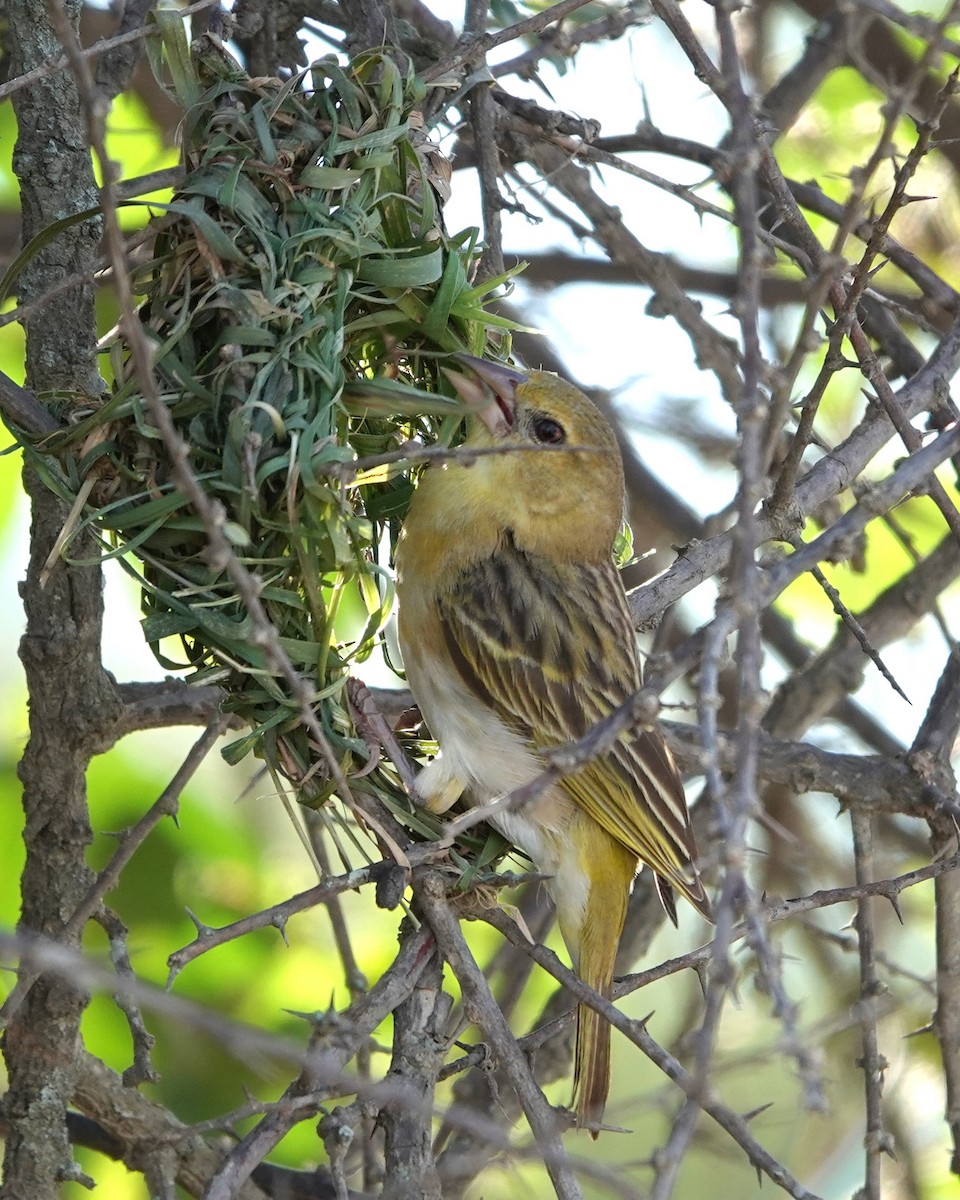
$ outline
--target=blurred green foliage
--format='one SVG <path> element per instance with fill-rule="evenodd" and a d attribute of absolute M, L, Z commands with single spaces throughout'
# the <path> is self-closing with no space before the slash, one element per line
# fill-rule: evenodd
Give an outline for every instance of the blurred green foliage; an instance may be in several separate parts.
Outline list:
<path fill-rule="evenodd" d="M 146 105 L 134 92 L 127 92 L 116 98 L 112 106 L 107 129 L 107 154 L 121 165 L 121 179 L 130 180 L 179 165 L 179 149 L 152 119 Z M 127 231 L 143 228 L 151 218 L 151 211 L 140 204 L 120 209 L 120 225 Z M 173 189 L 165 188 L 138 196 L 139 201 L 169 202 Z M 98 164 L 95 170 L 100 184 Z"/>

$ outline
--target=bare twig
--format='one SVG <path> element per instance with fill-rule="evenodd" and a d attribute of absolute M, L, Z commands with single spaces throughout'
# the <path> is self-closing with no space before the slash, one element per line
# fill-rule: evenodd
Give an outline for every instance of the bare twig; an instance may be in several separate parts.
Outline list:
<path fill-rule="evenodd" d="M 352 677 L 347 680 L 347 694 L 355 726 L 370 748 L 373 762 L 378 761 L 381 752 L 387 756 L 394 766 L 401 781 L 409 792 L 413 793 L 416 774 L 401 746 L 391 726 L 370 689 L 357 678 Z M 413 703 L 412 695 L 403 709 L 411 707 Z"/>
<path fill-rule="evenodd" d="M 116 687 L 124 708 L 110 728 L 102 731 L 96 742 L 98 752 L 104 752 L 125 736 L 138 731 L 179 726 L 210 725 L 219 715 L 224 696 L 220 688 L 209 686 L 194 686 L 180 679 L 168 679 L 161 681 L 119 683 Z M 226 729 L 238 729 L 242 727 L 238 717 L 223 713 Z"/>
<path fill-rule="evenodd" d="M 916 488 L 922 486 L 936 467 L 960 449 L 960 422 L 900 464 L 896 470 L 868 491 L 864 491 L 857 503 L 816 539 L 765 572 L 762 579 L 761 602 L 767 605 L 794 580 L 819 562 L 831 557 L 834 547 L 844 544 L 861 533 L 873 518 L 891 509 Z M 729 637 L 736 625 L 736 614 L 728 608 L 721 611 L 705 629 L 674 654 L 670 672 L 663 672 L 659 678 L 649 677 L 648 684 L 655 693 L 668 681 L 663 677 L 674 678 L 690 667 L 698 655 L 699 643 L 707 638 Z"/>
<path fill-rule="evenodd" d="M 796 501 L 800 513 L 812 512 L 827 499 L 845 490 L 892 435 L 892 426 L 884 414 L 871 410 L 847 439 L 809 470 L 797 484 Z M 654 581 L 631 594 L 631 610 L 637 625 L 652 624 L 662 612 L 699 583 L 720 571 L 729 559 L 732 545 L 732 534 L 724 533 L 688 548 L 675 564 Z M 948 383 L 960 366 L 960 321 L 955 321 L 921 371 L 901 387 L 897 395 L 899 410 L 908 418 L 929 407 L 936 405 L 947 392 Z M 769 517 L 761 517 L 763 537 L 775 534 L 776 524 Z M 922 473 L 912 487 L 923 482 Z"/>
<path fill-rule="evenodd" d="M 555 4 L 530 17 L 494 32 L 481 34 L 465 40 L 456 52 L 424 72 L 424 77 L 427 82 L 443 77 L 498 46 L 527 35 L 539 32 L 551 24 L 561 20 L 586 4 L 589 0 L 561 0 Z"/>
<path fill-rule="evenodd" d="M 759 741 L 758 773 L 764 781 L 784 786 L 792 793 L 818 792 L 834 795 L 842 806 L 876 815 L 894 812 L 929 820 L 941 816 L 949 820 L 952 813 L 960 817 L 960 805 L 952 789 L 945 788 L 941 780 L 929 777 L 904 759 L 892 759 L 885 755 L 861 755 L 830 752 L 806 743 L 781 740 L 765 735 Z M 700 774 L 703 770 L 703 750 L 697 730 L 692 726 L 663 722 L 672 750 L 687 774 Z M 732 771 L 735 763 L 735 735 L 717 730 L 714 747 L 716 765 L 724 772 Z"/>
<path fill-rule="evenodd" d="M 175 1179 L 190 1196 L 200 1197 L 208 1180 L 223 1157 L 222 1153 L 195 1136 L 162 1106 L 134 1089 L 124 1088 L 120 1079 L 100 1060 L 89 1054 L 81 1054 L 79 1075 L 73 1102 L 115 1140 L 117 1156 L 133 1170 L 141 1170 L 140 1147 L 161 1144 L 168 1136 L 175 1135 L 180 1143 L 175 1159 Z M 250 1181 L 238 1187 L 235 1200 L 268 1200 L 268 1194 Z"/>
<path fill-rule="evenodd" d="M 410 994 L 394 1011 L 394 1043 L 390 1074 L 403 1083 L 409 1093 L 406 1099 L 389 1102 L 381 1108 L 379 1120 L 385 1131 L 383 1200 L 441 1200 L 440 1185 L 432 1152 L 432 1121 L 434 1091 L 446 1048 L 445 1028 L 453 999 L 442 991 L 442 964 L 439 955 L 434 955 L 424 969 Z"/>
<path fill-rule="evenodd" d="M 100 873 L 84 899 L 63 927 L 63 935 L 68 938 L 76 937 L 90 918 L 99 908 L 104 898 L 118 883 L 122 871 L 155 826 L 163 817 L 177 814 L 181 792 L 224 730 L 226 721 L 218 715 L 194 746 L 176 772 L 172 781 L 142 818 L 122 835 L 119 847 L 105 868 Z M 0 1009 L 0 1026 L 9 1022 L 35 982 L 36 977 L 22 972 L 17 984 Z"/>
<path fill-rule="evenodd" d="M 866 663 L 859 645 L 846 626 L 839 626 L 835 635 L 819 655 L 813 656 L 790 676 L 778 690 L 768 712 L 766 726 L 771 733 L 781 737 L 797 737 L 816 720 L 833 711 L 842 697 L 857 689 L 863 677 Z M 873 645 L 882 647 L 906 635 L 922 615 L 932 610 L 941 594 L 960 573 L 960 551 L 951 535 L 947 536 L 925 559 L 890 586 L 858 617 L 858 622 Z"/>
<path fill-rule="evenodd" d="M 679 1087 L 681 1091 L 711 1117 L 741 1146 L 752 1165 L 796 1200 L 816 1200 L 815 1196 L 794 1179 L 784 1166 L 762 1147 L 749 1131 L 747 1121 L 717 1100 L 711 1088 L 701 1086 L 701 1082 L 653 1039 L 643 1022 L 629 1019 L 614 1006 L 582 982 L 576 974 L 562 964 L 554 953 L 545 947 L 527 943 L 520 932 L 507 922 L 499 922 L 494 914 L 490 919 L 516 945 L 527 953 L 565 987 L 579 1001 L 595 1009 L 634 1044 Z"/>
<path fill-rule="evenodd" d="M 444 957 L 450 964 L 460 984 L 467 1010 L 478 1025 L 507 1072 L 523 1108 L 559 1200 L 581 1200 L 581 1192 L 559 1137 L 560 1124 L 535 1081 L 529 1065 L 519 1048 L 477 965 L 464 940 L 456 917 L 449 906 L 441 877 L 429 872 L 417 877 L 416 894 Z"/>
<path fill-rule="evenodd" d="M 300 1076 L 285 1090 L 284 1099 L 298 1100 L 304 1096 L 315 1095 L 314 1112 L 331 1093 L 331 1084 L 376 1028 L 410 993 L 433 955 L 433 939 L 426 929 L 408 932 L 402 939 L 399 953 L 391 965 L 370 991 L 357 998 L 328 1028 L 320 1020 Z M 309 1111 L 298 1105 L 280 1106 L 265 1116 L 232 1150 L 210 1181 L 204 1200 L 231 1200 L 237 1189 L 290 1129 L 309 1115 Z M 406 1085 L 403 1081 L 400 1092 L 405 1092 Z"/>
<path fill-rule="evenodd" d="M 762 537 L 756 512 L 763 493 L 763 436 L 765 400 L 759 388 L 763 361 L 758 328 L 760 264 L 757 179 L 758 153 L 755 145 L 753 105 L 743 86 L 739 53 L 728 5 L 716 6 L 723 99 L 731 118 L 730 154 L 731 186 L 740 240 L 737 295 L 734 302 L 742 337 L 742 390 L 733 399 L 738 431 L 736 522 L 726 586 L 736 600 L 722 604 L 732 610 L 737 633 L 736 726 L 734 770 L 727 786 L 722 784 L 715 769 L 707 771 L 708 791 L 718 831 L 722 870 L 720 895 L 715 908 L 716 930 L 713 959 L 707 987 L 706 1008 L 697 1043 L 697 1075 L 699 1086 L 705 1088 L 721 1015 L 734 975 L 729 941 L 738 909 L 751 906 L 744 872 L 748 821 L 757 806 L 757 763 L 760 725 L 764 706 L 760 684 L 762 584 L 757 552 Z M 713 768 L 718 704 L 717 667 L 724 639 L 718 636 L 706 638 L 701 669 L 701 723 L 707 760 Z M 770 956 L 759 954 L 761 964 Z"/>
<path fill-rule="evenodd" d="M 937 1008 L 933 1026 L 939 1042 L 943 1061 L 947 1096 L 946 1117 L 953 1145 L 950 1170 L 960 1176 L 960 879 L 951 873 L 938 879 L 935 894 L 937 969 Z M 960 654 L 953 646 L 930 703 L 927 713 L 911 749 L 910 758 L 922 776 L 953 784 L 954 780 L 951 759 L 960 729 Z M 941 819 L 932 823 L 932 842 L 935 853 L 942 856 L 953 852 L 960 840 L 957 820 Z"/>
<path fill-rule="evenodd" d="M 257 929 L 271 927 L 278 929 L 282 934 L 291 916 L 326 902 L 331 897 L 356 888 L 377 878 L 384 871 L 384 864 L 373 864 L 332 879 L 325 880 L 311 888 L 269 908 L 219 928 L 211 928 L 193 918 L 198 930 L 198 936 L 193 942 L 171 954 L 167 961 L 169 971 L 168 986 L 185 966 L 203 954 Z"/>
<path fill-rule="evenodd" d="M 133 1043 L 134 1061 L 123 1073 L 122 1080 L 125 1087 L 136 1087 L 143 1082 L 158 1083 L 160 1078 L 152 1063 L 150 1055 L 156 1040 L 147 1030 L 139 1007 L 132 999 L 122 993 L 116 993 L 114 999 L 127 1021 Z M 135 978 L 126 945 L 127 929 L 117 915 L 104 906 L 93 917 L 107 934 L 110 944 L 110 955 L 119 976 L 129 981 Z"/>
<path fill-rule="evenodd" d="M 957 873 L 960 866 L 960 852 L 901 875 L 870 883 L 839 888 L 817 890 L 804 897 L 766 904 L 759 910 L 765 923 L 773 923 L 823 908 L 857 901 L 861 898 L 881 896 L 889 899 L 898 897 L 903 891 L 929 880 Z M 710 942 L 702 947 L 652 968 L 623 977 L 614 987 L 614 1000 L 651 983 L 686 969 L 698 969 L 708 964 L 712 950 Z M 500 926 L 495 915 L 484 914 L 484 918 Z M 747 934 L 744 925 L 735 935 L 739 939 Z"/>
<path fill-rule="evenodd" d="M 113 98 L 125 90 L 129 83 L 142 51 L 141 39 L 120 43 L 112 39 L 115 43 L 102 54 L 97 69 L 96 82 L 104 95 Z M 116 37 L 145 31 L 148 15 L 156 6 L 156 0 L 126 0 L 121 15 Z"/>
<path fill-rule="evenodd" d="M 870 643 L 864 628 L 843 602 L 839 592 L 829 581 L 819 567 L 811 569 L 811 574 L 829 599 L 834 610 L 852 634 L 865 655 L 872 661 L 883 677 L 900 697 L 909 703 L 909 698 L 885 664 L 878 652 Z"/>
<path fill-rule="evenodd" d="M 21 387 L 0 371 L 0 407 L 5 423 L 15 432 L 23 432 L 33 439 L 43 438 L 61 429 L 61 424 L 36 397 L 30 390 Z"/>
<path fill-rule="evenodd" d="M 574 162 L 558 148 L 539 141 L 525 148 L 530 161 L 557 190 L 575 205 L 591 222 L 593 236 L 614 261 L 626 263 L 652 288 L 664 312 L 671 313 L 690 338 L 698 366 L 715 372 L 728 403 L 734 405 L 741 392 L 742 383 L 738 366 L 739 354 L 730 340 L 720 335 L 703 316 L 700 308 L 678 285 L 672 276 L 665 258 L 648 250 L 625 225 L 619 210 L 605 201 L 595 189 L 588 172 Z"/>
<path fill-rule="evenodd" d="M 500 163 L 497 140 L 496 109 L 488 87 L 481 85 L 473 90 L 470 102 L 470 116 L 477 156 L 484 236 L 484 250 L 477 274 L 480 281 L 501 275 L 504 270 L 501 211 L 502 200 L 499 188 Z"/>
<path fill-rule="evenodd" d="M 62 71 L 72 64 L 73 59 L 69 53 L 65 53 L 57 58 L 20 75 L 0 85 L 0 101 L 17 91 L 33 85 L 40 80 Z M 157 36 L 159 32 L 156 27 L 147 26 L 133 29 L 110 38 L 99 41 L 92 46 L 79 49 L 79 54 L 86 59 L 92 59 L 113 49 L 140 41 L 149 36 Z M 218 4 L 220 0 L 199 0 L 180 10 L 180 15 L 185 18 L 196 13 L 206 10 Z"/>
<path fill-rule="evenodd" d="M 882 1100 L 885 1070 L 888 1064 L 880 1051 L 876 1012 L 876 1004 L 881 988 L 876 965 L 875 932 L 869 896 L 865 896 L 858 901 L 856 924 L 859 948 L 860 978 L 859 1018 L 861 1029 L 862 1057 L 859 1064 L 864 1072 L 866 1127 L 864 1140 L 865 1156 L 865 1171 L 864 1182 L 859 1194 L 865 1200 L 881 1200 L 881 1157 L 884 1152 L 893 1153 L 890 1139 L 884 1128 L 882 1114 Z M 873 848 L 872 825 L 869 816 L 855 811 L 851 816 L 857 884 L 861 886 L 870 883 L 873 872 Z"/>

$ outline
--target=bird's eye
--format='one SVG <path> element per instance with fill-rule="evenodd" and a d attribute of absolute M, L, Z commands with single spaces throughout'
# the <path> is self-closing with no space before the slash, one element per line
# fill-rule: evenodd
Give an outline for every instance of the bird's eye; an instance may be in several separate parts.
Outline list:
<path fill-rule="evenodd" d="M 532 429 L 535 439 L 544 444 L 559 445 L 566 441 L 566 432 L 563 426 L 551 418 L 544 416 L 539 416 L 532 421 Z"/>

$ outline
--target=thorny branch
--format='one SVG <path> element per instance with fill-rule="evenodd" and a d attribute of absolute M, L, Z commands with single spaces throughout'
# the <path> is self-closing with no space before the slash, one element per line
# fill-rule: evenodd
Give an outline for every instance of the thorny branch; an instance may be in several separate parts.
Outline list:
<path fill-rule="evenodd" d="M 937 963 L 937 1004 L 934 1026 L 940 1045 L 946 1083 L 946 1117 L 952 1140 L 951 1170 L 960 1175 L 960 951 L 956 939 L 960 931 L 960 890 L 956 876 L 938 880 L 935 891 Z M 950 760 L 960 733 L 960 654 L 954 644 L 950 651 L 927 711 L 910 751 L 910 760 L 923 777 L 955 786 L 956 776 Z M 941 818 L 931 823 L 933 852 L 941 857 L 948 854 L 960 845 L 958 822 Z"/>
<path fill-rule="evenodd" d="M 196 940 L 169 955 L 170 983 L 186 964 L 261 927 L 286 932 L 291 916 L 325 903 L 335 924 L 351 1001 L 312 1018 L 308 1049 L 148 988 L 133 970 L 123 922 L 102 904 L 163 815 L 172 815 L 194 755 L 59 922 L 64 938 L 96 919 L 110 938 L 113 972 L 45 939 L 7 938 L 1 944 L 22 970 L 4 1011 L 14 1013 L 40 972 L 113 993 L 135 1044 L 126 1084 L 153 1078 L 145 1009 L 218 1039 L 240 1056 L 275 1057 L 295 1073 L 283 1095 L 193 1128 L 144 1098 L 79 1050 L 75 1101 L 156 1195 L 281 1196 L 287 1186 L 343 1200 L 362 1169 L 364 1186 L 394 1198 L 458 1193 L 495 1157 L 530 1153 L 510 1141 L 511 1114 L 523 1110 L 556 1195 L 574 1197 L 589 1174 L 612 1195 L 637 1195 L 636 1187 L 577 1160 L 561 1138 L 565 1123 L 538 1085 L 563 1071 L 547 1050 L 568 1035 L 573 997 L 595 1006 L 670 1079 L 672 1120 L 653 1157 L 652 1196 L 676 1195 L 706 1117 L 733 1138 L 749 1162 L 789 1196 L 812 1197 L 797 1171 L 768 1151 L 759 1132 L 719 1097 L 724 1055 L 721 1018 L 744 973 L 732 950 L 742 947 L 773 1010 L 779 1052 L 799 1067 L 807 1104 L 820 1103 L 812 1031 L 791 996 L 771 927 L 801 930 L 804 914 L 856 903 L 866 1153 L 862 1197 L 881 1197 L 895 1130 L 883 1107 L 883 988 L 924 983 L 898 960 L 871 905 L 934 879 L 937 953 L 935 1032 L 940 1043 L 954 1172 L 960 1175 L 960 881 L 956 852 L 958 805 L 951 760 L 960 719 L 960 671 L 943 594 L 960 572 L 956 495 L 945 467 L 960 457 L 950 382 L 960 366 L 960 300 L 935 251 L 935 225 L 907 191 L 960 167 L 952 5 L 939 20 L 864 0 L 852 12 L 822 0 L 802 4 L 821 21 L 777 80 L 755 58 L 765 14 L 717 3 L 712 32 L 672 0 L 653 0 L 660 26 L 633 36 L 665 39 L 728 115 L 716 144 L 661 127 L 644 99 L 602 136 L 587 99 L 574 114 L 521 93 L 520 79 L 544 82 L 550 61 L 573 67 L 577 51 L 606 49 L 648 18 L 641 3 L 584 16 L 584 0 L 568 0 L 514 20 L 480 0 L 468 0 L 461 37 L 419 0 L 290 5 L 290 30 L 299 19 L 337 47 L 389 40 L 439 88 L 430 100 L 440 133 L 458 129 L 459 167 L 476 167 L 486 245 L 483 276 L 499 275 L 519 244 L 510 216 L 541 210 L 608 256 L 604 265 L 543 255 L 529 278 L 556 290 L 582 276 L 632 285 L 628 301 L 672 321 L 736 418 L 734 506 L 707 520 L 694 542 L 682 501 L 705 517 L 704 498 L 673 494 L 632 470 L 633 508 L 650 512 L 653 540 L 683 546 L 674 564 L 630 597 L 640 627 L 665 622 L 645 691 L 574 746 L 553 753 L 540 780 L 494 805 L 529 805 L 630 726 L 656 719 L 663 684 L 682 680 L 681 701 L 698 700 L 697 720 L 667 727 L 681 766 L 708 781 L 697 819 L 719 901 L 714 941 L 622 979 L 615 998 L 693 970 L 705 983 L 705 1003 L 690 1002 L 694 1043 L 673 1051 L 585 987 L 497 904 L 503 876 L 483 876 L 473 896 L 449 892 L 464 865 L 462 837 L 497 808 L 456 814 L 438 842 L 421 842 L 341 771 L 312 712 L 312 687 L 296 676 L 269 622 L 258 585 L 224 535 L 223 515 L 206 502 L 158 399 L 129 281 L 116 204 L 125 191 L 105 147 L 107 102 L 131 65 L 107 57 L 152 37 L 147 4 L 128 4 L 126 33 L 82 49 L 61 4 L 50 5 L 63 48 L 0 86 L 0 100 L 64 77 L 76 78 L 90 142 L 101 169 L 107 257 L 73 268 L 1 320 L 34 320 L 41 305 L 81 284 L 112 282 L 154 422 L 206 532 L 214 559 L 232 577 L 270 662 L 302 702 L 304 719 L 358 825 L 367 820 L 395 861 L 363 864 L 216 929 L 195 918 Z M 817 89 L 843 66 L 883 93 L 875 136 L 849 168 L 848 189 L 788 178 L 779 153 L 818 102 Z M 895 755 L 898 735 L 851 698 L 886 648 L 937 608 L 949 649 L 944 671 L 909 751 Z M 547 1018 L 518 1041 L 457 922 L 460 912 L 483 917 L 562 984 Z M 925 494 L 940 545 L 917 554 L 881 595 L 854 612 L 830 566 L 861 560 L 879 524 L 876 517 Z M 173 683 L 116 686 L 84 745 L 101 752 L 131 731 L 179 723 L 208 725 L 198 756 L 220 728 L 217 692 L 193 693 Z M 611 175 L 628 196 L 647 188 L 739 237 L 736 266 L 715 272 L 654 249 L 643 205 L 615 199 Z M 396 906 L 412 881 L 417 927 L 407 925 L 395 959 L 365 991 L 350 894 L 374 883 L 384 904 Z M 805 651 L 779 602 L 807 571 L 817 572 L 852 616 L 829 643 Z M 327 1114 L 319 1127 L 331 1168 L 313 1179 L 281 1177 L 263 1159 L 288 1130 L 345 1096 L 356 1100 Z M 12 428 L 38 442 L 58 427 L 38 394 L 0 375 L 0 407 Z M 404 741 L 364 695 L 356 720 L 367 747 L 384 746 L 401 778 L 408 778 Z M 440 973 L 452 969 L 483 1043 L 453 1051 Z M 459 452 L 403 446 L 338 468 L 345 488 L 367 469 L 401 470 Z M 804 849 L 804 894 L 783 902 L 751 893 L 760 838 L 767 853 L 764 879 L 795 878 L 783 861 Z M 850 814 L 854 836 L 842 851 L 818 829 L 805 793 L 832 794 Z M 826 715 L 872 739 L 875 754 L 796 741 Z M 235 5 L 242 45 L 263 29 L 263 47 L 277 47 L 272 15 L 256 0 Z M 707 420 L 691 408 L 671 427 L 691 452 L 713 461 Z M 473 1067 L 484 1073 L 480 1101 L 450 1105 L 436 1083 Z M 830 406 L 854 368 L 874 392 L 840 424 Z M 921 856 L 920 821 L 930 826 L 933 860 L 903 874 L 884 874 L 888 850 Z M 394 1015 L 392 1071 L 378 1076 L 374 1028 Z M 205 1142 L 206 1133 L 258 1117 L 228 1153 Z M 788 649 L 791 668 L 768 696 L 769 648 Z M 719 581 L 713 621 L 687 599 L 703 582 Z M 429 1135 L 441 1115 L 460 1160 L 457 1171 Z M 803 944 L 813 964 L 831 932 L 819 926 Z M 889 34 L 893 26 L 923 41 L 916 55 Z M 700 298 L 712 292 L 731 304 L 732 322 Z M 489 1113 L 492 1085 L 517 1092 Z M 182 10 L 186 18 L 214 6 L 206 0 Z M 636 158 L 658 153 L 657 172 Z M 500 993 L 515 1005 L 521 983 Z M 88 206 L 71 196 L 62 213 Z"/>

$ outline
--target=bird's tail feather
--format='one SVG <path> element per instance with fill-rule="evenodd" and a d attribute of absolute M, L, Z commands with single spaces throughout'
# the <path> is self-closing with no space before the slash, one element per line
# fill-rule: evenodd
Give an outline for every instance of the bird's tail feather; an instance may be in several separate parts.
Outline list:
<path fill-rule="evenodd" d="M 597 828 L 608 843 L 595 861 L 578 945 L 577 970 L 582 980 L 606 998 L 611 996 L 615 957 L 626 916 L 630 884 L 636 868 L 636 859 Z M 610 1085 L 610 1064 L 611 1028 L 606 1018 L 587 1006 L 578 1006 L 574 1085 L 574 1102 L 578 1128 L 587 1128 L 595 1139 L 598 1135 Z"/>
<path fill-rule="evenodd" d="M 611 1031 L 609 1025 L 601 1015 L 584 1005 L 579 1005 L 577 1018 L 576 1059 L 574 1086 L 577 1128 L 587 1128 L 595 1141 L 598 1136 L 610 1085 L 610 1053 Z"/>

